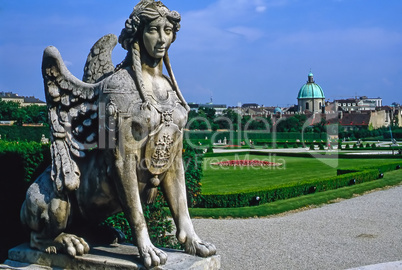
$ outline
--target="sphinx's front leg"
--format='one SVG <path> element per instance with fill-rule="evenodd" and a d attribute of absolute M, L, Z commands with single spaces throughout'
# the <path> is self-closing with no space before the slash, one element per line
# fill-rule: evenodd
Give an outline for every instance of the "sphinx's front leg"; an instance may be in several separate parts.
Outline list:
<path fill-rule="evenodd" d="M 187 203 L 184 168 L 182 163 L 181 150 L 180 150 L 176 159 L 177 164 L 175 164 L 170 168 L 161 184 L 165 197 L 168 203 L 177 228 L 176 236 L 179 242 L 185 245 L 185 249 L 186 253 L 203 257 L 207 257 L 216 254 L 216 249 L 214 245 L 200 239 L 195 232 L 189 213 Z"/>
<path fill-rule="evenodd" d="M 137 162 L 135 154 L 129 154 L 128 151 L 124 154 L 118 150 L 116 150 L 116 166 L 119 178 L 115 179 L 117 191 L 123 210 L 132 230 L 135 234 L 139 251 L 146 267 L 156 266 L 165 264 L 167 260 L 167 254 L 154 246 L 151 242 L 148 231 L 141 204 L 139 183 L 137 176 Z"/>

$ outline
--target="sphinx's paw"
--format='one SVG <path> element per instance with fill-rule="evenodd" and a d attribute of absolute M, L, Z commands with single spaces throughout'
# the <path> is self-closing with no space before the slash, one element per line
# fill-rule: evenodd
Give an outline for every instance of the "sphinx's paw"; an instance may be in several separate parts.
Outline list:
<path fill-rule="evenodd" d="M 166 262 L 168 257 L 166 253 L 151 244 L 149 245 L 144 247 L 140 249 L 140 254 L 143 259 L 144 264 L 147 269 L 148 269 L 155 266 L 164 265 Z"/>
<path fill-rule="evenodd" d="M 58 244 L 56 245 L 62 247 L 62 252 L 74 257 L 77 256 L 81 256 L 85 254 L 89 253 L 90 248 L 89 246 L 84 239 L 75 235 L 71 234 L 61 233 L 60 235 L 56 237 L 54 241 Z"/>
<path fill-rule="evenodd" d="M 75 235 L 71 234 L 62 233 L 55 238 L 51 239 L 45 237 L 41 234 L 31 233 L 31 239 L 30 246 L 37 249 L 50 254 L 57 254 L 58 252 L 67 254 L 71 256 L 83 255 L 88 253 L 90 249 L 89 245 L 81 238 Z"/>
<path fill-rule="evenodd" d="M 216 246 L 208 242 L 203 241 L 197 237 L 198 238 L 192 239 L 188 238 L 185 244 L 185 252 L 192 255 L 196 255 L 202 257 L 208 257 L 216 254 Z"/>

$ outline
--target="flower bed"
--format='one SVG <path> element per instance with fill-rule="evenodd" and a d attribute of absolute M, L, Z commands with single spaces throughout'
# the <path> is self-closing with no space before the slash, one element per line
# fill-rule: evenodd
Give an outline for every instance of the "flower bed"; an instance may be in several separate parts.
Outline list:
<path fill-rule="evenodd" d="M 211 165 L 224 166 L 280 166 L 283 164 L 281 163 L 277 163 L 265 161 L 257 160 L 230 160 L 226 161 L 219 162 L 213 163 L 211 163 Z"/>

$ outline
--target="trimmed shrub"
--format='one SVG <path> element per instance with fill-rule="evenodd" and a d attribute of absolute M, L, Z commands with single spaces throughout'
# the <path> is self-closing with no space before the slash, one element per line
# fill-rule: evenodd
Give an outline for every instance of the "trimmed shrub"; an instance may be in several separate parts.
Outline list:
<path fill-rule="evenodd" d="M 25 126 L 18 126 L 14 125 L 12 126 L 0 126 L 0 133 L 2 140 L 13 141 L 29 141 L 27 142 L 33 141 L 40 142 L 43 133 L 47 139 L 48 137 L 49 139 L 50 130 L 48 126 L 37 127 Z"/>
<path fill-rule="evenodd" d="M 183 144 L 183 163 L 185 172 L 188 206 L 193 207 L 197 205 L 200 201 L 201 187 L 201 181 L 203 173 L 202 167 L 204 154 L 203 155 L 201 150 L 195 149 L 191 147 L 185 142 Z"/>
<path fill-rule="evenodd" d="M 353 184 L 357 184 L 375 180 L 379 178 L 379 174 L 398 169 L 402 163 L 402 161 L 396 161 L 374 167 L 350 168 L 338 169 L 337 176 L 307 180 L 291 184 L 288 184 L 280 186 L 266 187 L 262 189 L 245 191 L 240 193 L 227 193 L 202 195 L 202 202 L 199 206 L 206 208 L 226 208 L 252 206 L 254 204 L 256 196 L 260 198 L 259 203 L 260 204 L 272 202 L 278 200 L 291 198 L 312 193 L 312 191 L 317 192 L 331 190 L 350 185 L 353 178 Z"/>
<path fill-rule="evenodd" d="M 50 163 L 50 150 L 48 145 L 43 145 L 33 142 L 29 143 L 25 142 L 9 142 L 0 140 L 0 169 L 1 173 L 0 182 L 0 209 L 0 215 L 2 218 L 0 225 L 0 237 L 1 241 L 0 250 L 0 262 L 4 261 L 7 257 L 7 253 L 9 249 L 21 243 L 29 241 L 29 235 L 23 227 L 20 221 L 20 209 L 25 198 L 26 190 L 34 179 L 39 176 Z"/>
<path fill-rule="evenodd" d="M 377 169 L 371 169 L 353 173 L 320 179 L 314 179 L 293 184 L 289 184 L 281 186 L 269 187 L 259 190 L 252 190 L 239 193 L 218 194 L 202 195 L 203 202 L 202 203 L 202 207 L 207 208 L 227 208 L 251 206 L 257 196 L 260 198 L 259 204 L 272 202 L 278 200 L 287 199 L 311 193 L 312 191 L 317 192 L 335 189 L 346 186 L 350 184 L 351 179 L 355 179 L 356 184 L 370 181 L 378 179 L 379 174 Z"/>
<path fill-rule="evenodd" d="M 324 150 L 324 146 L 323 143 L 320 143 L 319 146 L 319 150 Z"/>

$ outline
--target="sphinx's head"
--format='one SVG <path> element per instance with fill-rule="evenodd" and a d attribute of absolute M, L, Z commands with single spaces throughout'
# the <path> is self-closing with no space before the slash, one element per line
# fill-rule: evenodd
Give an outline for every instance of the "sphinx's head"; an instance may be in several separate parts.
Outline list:
<path fill-rule="evenodd" d="M 160 1 L 155 2 L 154 0 L 142 0 L 135 6 L 133 11 L 127 20 L 126 19 L 125 27 L 122 31 L 119 37 L 119 41 L 124 49 L 129 50 L 132 48 L 134 42 L 140 42 L 145 48 L 150 55 L 158 58 L 162 55 L 163 51 L 168 49 L 168 47 L 176 38 L 176 34 L 179 30 L 181 17 L 179 13 L 175 11 L 171 11 Z M 158 45 L 156 46 L 157 39 L 162 39 L 165 38 L 168 44 L 166 47 Z"/>

